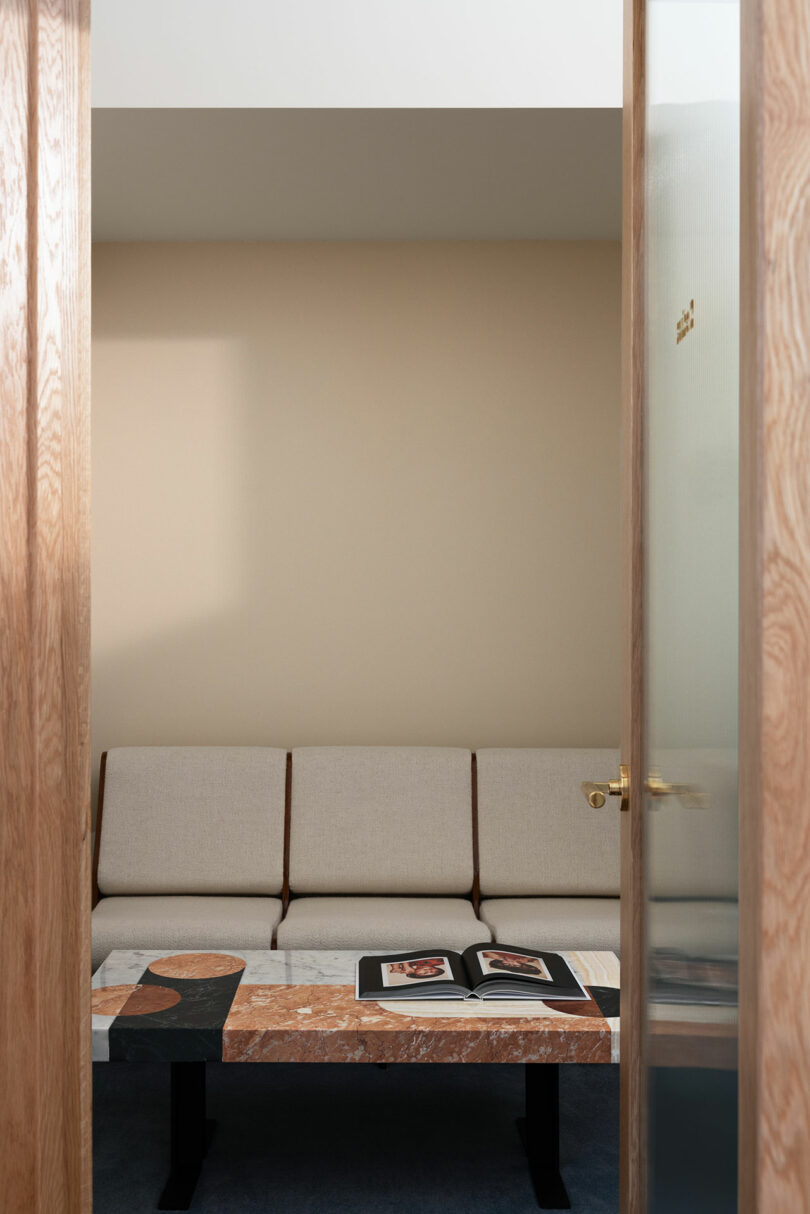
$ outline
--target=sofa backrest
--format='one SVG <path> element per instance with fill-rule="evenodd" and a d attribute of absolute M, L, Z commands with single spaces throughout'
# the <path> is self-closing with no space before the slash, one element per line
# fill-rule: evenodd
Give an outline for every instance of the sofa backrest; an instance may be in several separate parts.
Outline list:
<path fill-rule="evenodd" d="M 103 895 L 160 894 L 280 894 L 283 876 L 286 750 L 254 747 L 135 747 L 111 749 L 106 756 L 98 873 L 99 890 Z"/>
<path fill-rule="evenodd" d="M 662 799 L 648 816 L 647 839 L 650 896 L 655 899 L 736 899 L 738 884 L 738 784 L 737 753 L 735 748 L 674 748 L 654 750 L 650 756 L 651 764 L 668 783 L 682 783 L 694 788 L 705 798 L 705 804 L 687 805 L 675 797 Z"/>
<path fill-rule="evenodd" d="M 585 895 L 618 896 L 620 879 L 620 814 L 618 802 L 610 799 L 601 810 L 591 809 L 579 788 L 583 780 L 602 781 L 618 778 L 619 751 L 608 749 L 503 749 L 482 749 L 477 752 L 478 812 L 481 896 Z"/>
<path fill-rule="evenodd" d="M 471 804 L 471 752 L 461 748 L 359 747 L 304 747 L 293 751 L 292 772 L 290 859 L 290 887 L 293 894 L 469 894 L 473 879 Z"/>

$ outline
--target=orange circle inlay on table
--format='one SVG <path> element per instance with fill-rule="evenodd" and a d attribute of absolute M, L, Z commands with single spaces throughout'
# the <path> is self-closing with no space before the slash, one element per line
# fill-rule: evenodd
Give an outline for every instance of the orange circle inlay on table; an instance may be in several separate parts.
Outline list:
<path fill-rule="evenodd" d="M 104 1015 L 142 1015 L 167 1009 L 180 1002 L 181 996 L 178 992 L 164 987 L 139 984 L 123 984 L 121 985 L 98 988 L 92 991 L 91 1005 L 93 1014 Z"/>
<path fill-rule="evenodd" d="M 226 954 L 210 953 L 184 953 L 156 959 L 148 967 L 149 971 L 158 976 L 181 979 L 208 978 L 222 977 L 240 972 L 245 968 L 246 962 L 241 958 Z"/>

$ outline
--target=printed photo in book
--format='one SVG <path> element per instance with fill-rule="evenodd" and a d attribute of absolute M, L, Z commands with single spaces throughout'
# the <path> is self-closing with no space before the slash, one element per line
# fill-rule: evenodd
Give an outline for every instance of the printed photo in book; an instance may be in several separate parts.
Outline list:
<path fill-rule="evenodd" d="M 383 956 L 363 956 L 357 966 L 356 998 L 369 1000 L 416 999 L 523 999 L 584 1000 L 588 997 L 569 965 L 559 954 L 498 944 L 473 945 L 462 953 L 442 948 Z"/>

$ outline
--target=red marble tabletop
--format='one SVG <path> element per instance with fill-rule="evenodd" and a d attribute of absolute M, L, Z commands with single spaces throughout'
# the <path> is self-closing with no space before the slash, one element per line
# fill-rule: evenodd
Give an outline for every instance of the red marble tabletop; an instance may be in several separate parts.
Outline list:
<path fill-rule="evenodd" d="M 618 1062 L 619 1020 L 613 1013 L 618 1003 L 619 960 L 609 952 L 568 952 L 563 954 L 591 996 L 587 1002 L 559 1002 L 357 1001 L 354 994 L 355 968 L 360 952 L 292 951 L 181 953 L 136 950 L 112 952 L 93 978 L 93 1056 L 95 1060 L 201 1059 L 240 1062 Z"/>

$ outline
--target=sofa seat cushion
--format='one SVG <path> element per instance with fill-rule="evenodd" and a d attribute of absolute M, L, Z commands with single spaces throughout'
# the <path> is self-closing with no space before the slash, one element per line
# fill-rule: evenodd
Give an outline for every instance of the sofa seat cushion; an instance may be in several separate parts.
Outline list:
<path fill-rule="evenodd" d="M 491 899 L 482 902 L 480 910 L 481 917 L 491 930 L 497 942 L 549 951 L 572 950 L 606 950 L 618 953 L 620 945 L 620 903 L 618 898 L 536 897 Z"/>
<path fill-rule="evenodd" d="M 104 897 L 92 912 L 92 964 L 94 972 L 113 949 L 175 949 L 182 950 L 251 949 L 270 949 L 273 933 L 280 920 L 282 907 L 280 899 L 262 897 L 171 896 Z"/>
<path fill-rule="evenodd" d="M 471 903 L 463 899 L 447 898 L 389 897 L 304 897 L 293 900 L 276 934 L 279 949 L 381 949 L 393 951 L 442 946 L 457 950 L 491 939 L 488 928 L 475 916 Z"/>
<path fill-rule="evenodd" d="M 738 905 L 736 901 L 713 899 L 698 899 L 694 900 L 651 901 L 649 905 L 649 946 L 653 950 L 682 952 L 694 957 L 736 957 L 738 953 Z"/>

